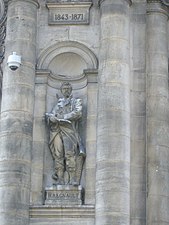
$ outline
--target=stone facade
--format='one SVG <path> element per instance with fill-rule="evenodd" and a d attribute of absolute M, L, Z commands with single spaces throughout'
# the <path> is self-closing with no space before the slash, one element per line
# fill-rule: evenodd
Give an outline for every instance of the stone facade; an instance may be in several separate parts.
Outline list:
<path fill-rule="evenodd" d="M 0 98 L 1 107 L 0 134 L 0 225 L 113 225 L 169 225 L 169 168 L 168 164 L 169 154 L 168 65 L 169 47 L 169 1 L 165 0 L 150 1 L 146 0 L 14 0 L 5 1 L 0 0 L 0 23 L 1 27 L 0 58 L 2 84 Z M 60 86 L 65 81 L 71 83 L 74 97 L 82 99 L 83 106 L 82 117 L 79 128 L 79 133 L 86 151 L 86 156 L 79 186 L 68 185 L 59 185 L 52 189 L 53 182 L 52 176 L 54 164 L 49 147 L 49 129 L 44 119 L 44 113 L 51 111 L 56 102 L 56 93 L 59 94 Z M 15 51 L 22 59 L 22 64 L 16 71 L 12 71 L 7 65 L 7 58 Z"/>

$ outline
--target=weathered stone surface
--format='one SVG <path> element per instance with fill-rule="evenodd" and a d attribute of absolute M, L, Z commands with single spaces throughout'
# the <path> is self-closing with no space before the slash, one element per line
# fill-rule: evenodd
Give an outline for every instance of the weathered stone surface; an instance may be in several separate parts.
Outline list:
<path fill-rule="evenodd" d="M 129 73 L 129 14 L 129 9 L 126 1 L 101 1 L 101 36 L 100 41 L 101 43 L 99 59 L 100 63 L 99 80 L 98 85 L 99 87 L 98 98 L 97 137 L 97 142 L 96 163 L 97 167 L 96 174 L 96 225 L 123 224 L 129 224 L 129 215 L 130 207 L 129 203 L 130 195 L 130 191 L 129 187 L 130 183 L 130 117 Z M 116 22 L 115 26 L 114 17 Z"/>
<path fill-rule="evenodd" d="M 9 2 L 9 9 L 7 21 L 7 34 L 5 43 L 3 43 L 5 30 L 1 26 L 0 37 L 0 44 L 5 45 L 6 53 L 2 66 L 3 72 L 3 80 L 0 130 L 0 221 L 0 225 L 50 225 L 110 225 L 114 224 L 147 225 L 165 225 L 169 223 L 168 211 L 169 207 L 168 195 L 169 177 L 168 171 L 169 143 L 168 114 L 169 116 L 168 97 L 168 50 L 169 30 L 167 0 L 132 0 L 132 6 L 128 0 L 92 0 L 92 5 L 87 14 L 88 24 L 82 24 L 84 21 L 73 21 L 74 25 L 70 23 L 76 11 L 84 15 L 85 9 L 81 6 L 90 5 L 91 0 L 40 0 L 38 9 L 38 0 L 0 0 L 0 21 L 4 10 L 3 4 Z M 45 112 L 49 112 L 56 103 L 56 93 L 65 79 L 73 83 L 74 97 L 79 97 L 83 100 L 84 108 L 80 131 L 83 143 L 86 148 L 87 156 L 84 166 L 81 182 L 85 190 L 85 198 L 84 205 L 72 205 L 66 206 L 61 203 L 47 205 L 43 205 L 45 201 L 45 187 L 52 187 L 53 160 L 48 146 L 49 136 L 48 129 L 43 118 Z M 6 66 L 7 58 L 15 50 L 22 58 L 22 65 L 17 71 L 13 72 Z M 48 25 L 50 11 L 55 15 L 54 19 L 58 24 Z M 0 59 L 2 58 L 4 49 L 0 47 Z M 56 5 L 60 7 L 58 11 L 52 6 Z M 98 62 L 99 60 L 99 75 L 97 79 Z M 64 14 L 60 21 L 58 14 Z M 67 11 L 66 4 L 72 6 Z M 66 14 L 68 15 L 67 25 L 65 22 Z M 37 62 L 37 69 L 35 78 L 35 67 Z M 50 8 L 45 4 L 50 3 Z"/>
<path fill-rule="evenodd" d="M 169 127 L 168 106 L 168 78 L 167 37 L 167 11 L 166 11 L 156 3 L 149 3 L 148 11 L 147 24 L 148 34 L 147 47 L 147 224 L 153 224 L 155 223 L 160 224 L 169 223 L 168 210 L 169 204 L 168 200 L 169 194 L 167 190 L 169 173 L 168 166 L 165 162 L 166 153 L 168 155 L 169 146 L 168 137 Z"/>
<path fill-rule="evenodd" d="M 69 206 L 55 207 L 57 206 L 47 205 L 49 206 L 43 205 L 45 206 L 32 206 L 30 209 L 30 224 L 35 224 L 39 225 L 43 223 L 44 224 L 46 225 L 50 223 L 50 224 L 55 225 L 56 223 L 60 225 L 62 224 L 66 225 L 67 224 L 75 225 L 73 224 L 88 225 L 94 225 L 95 223 L 95 219 L 94 206 L 91 205 Z"/>
<path fill-rule="evenodd" d="M 14 225 L 29 225 L 29 212 L 30 190 L 31 166 L 31 160 L 33 124 L 34 87 L 35 67 L 35 59 L 36 23 L 36 12 L 37 8 L 33 1 L 20 1 L 10 1 L 8 7 L 7 30 L 5 48 L 6 46 L 3 83 L 4 81 L 3 90 L 3 95 L 1 111 L 1 122 L 0 147 L 1 151 L 0 158 L 0 194 L 1 198 L 0 207 L 1 208 L 0 217 L 1 224 L 5 225 L 9 224 Z M 20 68 L 14 72 L 10 70 L 6 64 L 7 59 L 13 50 L 14 51 L 22 55 L 22 64 Z"/>

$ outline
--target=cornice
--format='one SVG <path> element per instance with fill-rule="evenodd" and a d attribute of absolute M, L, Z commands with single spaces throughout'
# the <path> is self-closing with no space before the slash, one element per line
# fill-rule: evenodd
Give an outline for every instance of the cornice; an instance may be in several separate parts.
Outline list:
<path fill-rule="evenodd" d="M 107 0 L 99 0 L 98 3 L 98 4 L 100 7 L 102 3 L 106 1 Z M 132 4 L 132 0 L 123 0 L 126 1 L 129 5 L 130 7 Z"/>
<path fill-rule="evenodd" d="M 147 3 L 148 3 L 147 6 L 147 14 L 156 13 L 160 13 L 166 15 L 168 18 L 169 14 L 169 8 L 164 4 L 163 3 L 161 0 L 148 0 Z"/>
<path fill-rule="evenodd" d="M 39 4 L 37 0 L 9 0 L 9 4 L 13 2 L 21 1 L 25 2 L 29 2 L 35 5 L 39 8 Z"/>
<path fill-rule="evenodd" d="M 161 0 L 147 0 L 147 3 L 161 3 Z"/>
<path fill-rule="evenodd" d="M 79 219 L 86 218 L 94 218 L 95 216 L 95 207 L 92 205 L 73 206 L 63 206 L 59 207 L 48 205 L 44 205 L 42 206 L 30 206 L 30 218 L 53 218 L 57 219 L 64 218 L 81 218 Z"/>
<path fill-rule="evenodd" d="M 169 6 L 169 0 L 161 0 L 164 5 Z"/>
<path fill-rule="evenodd" d="M 73 3 L 71 4 L 75 3 L 74 4 L 82 3 L 86 3 L 87 2 L 92 3 L 92 0 L 77 0 L 79 1 L 75 0 L 63 0 L 65 1 L 61 0 L 46 0 L 46 4 L 51 3 L 55 4 L 58 3 L 58 4 L 61 3 L 59 4 L 63 3 L 61 4 L 66 3 L 70 3 L 68 4 Z"/>
<path fill-rule="evenodd" d="M 167 6 L 169 6 L 169 0 L 147 0 L 147 3 L 161 3 Z"/>
<path fill-rule="evenodd" d="M 147 0 L 147 3 L 160 3 L 166 6 L 169 6 L 169 0 Z"/>

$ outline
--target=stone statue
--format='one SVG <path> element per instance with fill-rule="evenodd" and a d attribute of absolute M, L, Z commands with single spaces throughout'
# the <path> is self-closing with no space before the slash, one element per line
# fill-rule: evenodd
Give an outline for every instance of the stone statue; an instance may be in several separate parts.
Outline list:
<path fill-rule="evenodd" d="M 82 169 L 85 157 L 85 153 L 78 130 L 78 122 L 82 115 L 82 100 L 78 98 L 78 99 L 72 97 L 72 87 L 70 83 L 64 82 L 61 86 L 61 92 L 64 98 L 58 98 L 57 103 L 54 107 L 51 113 L 47 113 L 45 114 L 47 122 L 50 128 L 50 137 L 49 146 L 54 160 L 55 166 L 55 171 L 52 177 L 56 181 L 56 185 L 62 185 L 66 184 L 75 185 L 79 185 L 81 176 Z M 67 174 L 67 179 L 65 179 L 65 174 Z"/>

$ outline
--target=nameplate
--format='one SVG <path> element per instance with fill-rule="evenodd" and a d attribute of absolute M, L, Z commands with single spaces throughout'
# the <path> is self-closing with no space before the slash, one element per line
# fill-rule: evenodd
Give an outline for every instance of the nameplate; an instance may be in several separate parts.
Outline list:
<path fill-rule="evenodd" d="M 45 201 L 45 205 L 82 205 L 83 203 L 83 198 L 84 190 L 81 186 L 63 185 L 57 185 L 57 186 L 49 188 L 46 188 L 45 192 L 46 194 Z"/>
<path fill-rule="evenodd" d="M 74 25 L 85 24 L 89 24 L 90 18 L 90 10 L 91 4 L 90 2 L 86 2 L 80 3 L 81 2 L 76 3 L 71 2 L 71 3 L 66 2 L 64 3 L 47 3 L 47 6 L 49 10 L 48 19 L 48 24 L 51 25 Z"/>

